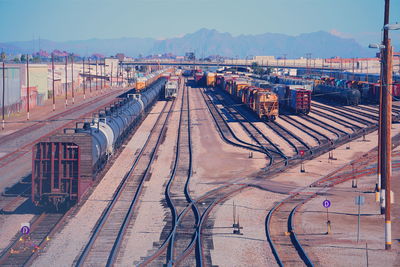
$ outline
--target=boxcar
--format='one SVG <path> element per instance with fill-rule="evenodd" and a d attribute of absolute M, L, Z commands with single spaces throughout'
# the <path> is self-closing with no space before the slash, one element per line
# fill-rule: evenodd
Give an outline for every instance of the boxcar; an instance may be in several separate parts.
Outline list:
<path fill-rule="evenodd" d="M 204 72 L 196 72 L 194 75 L 195 82 L 197 86 L 203 86 L 205 83 L 205 77 Z"/>

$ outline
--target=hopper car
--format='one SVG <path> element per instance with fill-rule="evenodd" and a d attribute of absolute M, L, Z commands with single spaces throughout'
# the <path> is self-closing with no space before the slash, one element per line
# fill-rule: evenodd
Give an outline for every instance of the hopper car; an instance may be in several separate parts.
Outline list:
<path fill-rule="evenodd" d="M 99 177 L 99 173 L 114 153 L 120 147 L 132 130 L 140 121 L 153 104 L 157 101 L 159 95 L 166 82 L 166 78 L 159 78 L 138 94 L 133 94 L 125 93 L 112 105 L 95 113 L 90 121 L 76 124 L 75 128 L 64 129 L 63 133 L 58 133 L 45 138 L 34 145 L 32 149 L 32 186 L 31 197 L 34 205 L 46 207 L 66 208 L 75 203 L 80 201 L 83 196 Z M 129 92 L 134 93 L 134 89 Z"/>
<path fill-rule="evenodd" d="M 166 83 L 165 88 L 165 96 L 164 94 L 165 99 L 169 100 L 174 99 L 177 97 L 177 93 L 179 85 L 179 82 L 176 80 L 170 80 Z"/>

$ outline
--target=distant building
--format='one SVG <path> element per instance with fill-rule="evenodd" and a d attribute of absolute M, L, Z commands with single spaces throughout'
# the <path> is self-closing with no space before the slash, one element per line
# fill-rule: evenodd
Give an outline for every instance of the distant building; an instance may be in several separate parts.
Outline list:
<path fill-rule="evenodd" d="M 125 59 L 125 55 L 122 53 L 118 53 L 114 56 L 120 61 L 124 61 Z"/>
<path fill-rule="evenodd" d="M 195 60 L 195 53 L 193 52 L 189 52 L 185 53 L 185 60 L 192 61 L 190 60 Z"/>

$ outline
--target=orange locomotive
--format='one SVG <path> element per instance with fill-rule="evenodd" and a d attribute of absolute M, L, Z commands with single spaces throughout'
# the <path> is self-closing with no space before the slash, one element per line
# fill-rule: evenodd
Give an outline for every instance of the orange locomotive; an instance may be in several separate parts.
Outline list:
<path fill-rule="evenodd" d="M 275 121 L 279 114 L 278 96 L 269 89 L 261 88 L 253 86 L 248 86 L 238 92 L 241 94 L 241 101 L 245 104 L 257 114 L 260 119 L 264 119 L 268 121 Z"/>
<path fill-rule="evenodd" d="M 268 88 L 263 88 L 252 86 L 250 86 L 250 81 L 233 76 L 224 77 L 224 81 L 219 81 L 218 83 L 223 89 L 246 105 L 256 113 L 259 118 L 269 121 L 273 121 L 279 116 L 279 111 L 278 96 L 274 93 Z"/>

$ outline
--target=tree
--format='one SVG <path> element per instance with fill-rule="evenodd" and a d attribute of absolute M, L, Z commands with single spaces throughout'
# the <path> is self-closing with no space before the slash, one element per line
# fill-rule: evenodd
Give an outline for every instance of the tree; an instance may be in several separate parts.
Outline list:
<path fill-rule="evenodd" d="M 2 61 L 5 61 L 6 57 L 6 53 L 3 51 L 2 50 L 0 57 Z"/>
<path fill-rule="evenodd" d="M 252 68 L 254 73 L 260 75 L 264 74 L 264 70 L 263 67 L 259 66 L 257 62 L 252 62 L 251 68 Z"/>
<path fill-rule="evenodd" d="M 19 63 L 20 62 L 20 58 L 16 57 L 12 60 L 16 63 Z"/>
<path fill-rule="evenodd" d="M 22 54 L 20 58 L 21 63 L 22 62 L 25 62 L 26 61 L 26 57 L 25 54 Z"/>
<path fill-rule="evenodd" d="M 30 60 L 35 63 L 39 63 L 40 61 L 40 57 L 39 56 L 35 56 Z"/>

